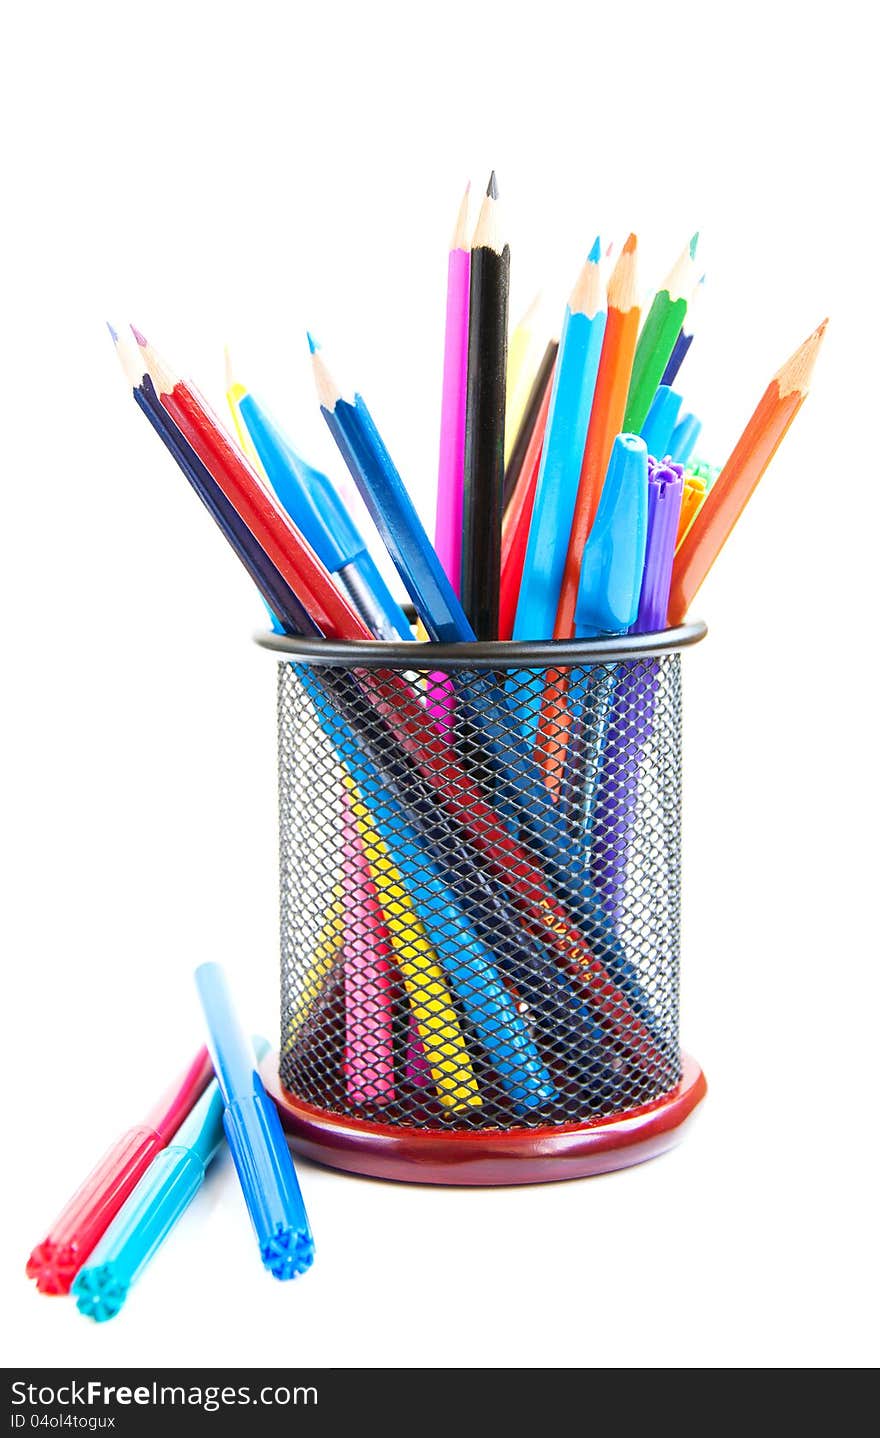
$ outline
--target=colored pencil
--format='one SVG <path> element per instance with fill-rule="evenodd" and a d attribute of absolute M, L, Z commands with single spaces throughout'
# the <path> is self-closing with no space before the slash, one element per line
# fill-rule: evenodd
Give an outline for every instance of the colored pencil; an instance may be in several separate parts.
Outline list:
<path fill-rule="evenodd" d="M 495 640 L 498 636 L 501 535 L 505 438 L 508 302 L 510 252 L 501 235 L 497 203 L 497 186 L 493 170 L 474 235 L 471 258 L 461 582 L 462 605 L 479 640 Z"/>
<path fill-rule="evenodd" d="M 552 370 L 535 421 L 517 483 L 504 516 L 502 531 L 501 590 L 499 616 L 499 638 L 506 641 L 512 638 L 537 484 L 541 463 L 552 392 Z"/>
<path fill-rule="evenodd" d="M 687 311 L 688 301 L 696 286 L 694 258 L 698 236 L 694 235 L 674 266 L 664 285 L 654 298 L 637 343 L 623 424 L 624 430 L 637 433 L 641 430 L 681 329 Z"/>
<path fill-rule="evenodd" d="M 146 341 L 139 348 L 160 402 L 177 426 L 287 584 L 301 600 L 322 634 L 368 639 L 372 637 L 368 627 L 338 589 L 310 546 L 269 496 L 256 473 L 190 387 L 172 373 Z"/>
<path fill-rule="evenodd" d="M 330 372 L 317 343 L 309 336 L 316 386 L 322 413 L 400 576 L 432 640 L 436 642 L 465 642 L 475 637 L 457 595 L 423 527 L 409 495 L 361 395 L 346 398 Z"/>
<path fill-rule="evenodd" d="M 532 391 L 543 353 L 535 321 L 541 307 L 542 298 L 540 291 L 534 298 L 525 313 L 513 329 L 509 342 L 506 383 L 505 434 L 505 470 L 510 460 L 513 445 Z"/>
<path fill-rule="evenodd" d="M 257 456 L 259 475 L 266 474 L 272 493 L 351 601 L 377 638 L 409 640 L 411 632 L 407 619 L 389 591 L 347 509 L 327 477 L 302 459 L 254 395 L 241 384 L 235 381 L 227 390 L 227 398 L 238 426 Z"/>
<path fill-rule="evenodd" d="M 580 274 L 566 308 L 552 392 L 545 440 L 532 515 L 514 629 L 514 640 L 538 640 L 552 637 L 562 582 L 568 536 L 571 528 L 606 321 L 605 301 L 600 275 L 600 247 L 597 239 Z"/>
<path fill-rule="evenodd" d="M 463 508 L 463 490 L 467 381 L 471 254 L 468 236 L 468 209 L 470 185 L 461 202 L 448 258 L 446 316 L 439 465 L 435 533 L 437 555 L 456 594 L 460 596 Z"/>
<path fill-rule="evenodd" d="M 545 397 L 549 398 L 559 346 L 558 340 L 551 338 L 546 347 L 538 368 L 512 444 L 509 460 L 505 467 L 503 494 L 503 505 L 505 515 L 511 502 L 531 440 L 537 418 L 544 404 Z"/>
<path fill-rule="evenodd" d="M 539 867 L 511 835 L 485 799 L 483 793 L 439 740 L 417 698 L 400 673 L 363 669 L 352 680 L 351 701 L 346 700 L 346 715 L 359 738 L 374 753 L 378 744 L 391 781 L 407 794 L 407 810 L 419 823 L 436 798 L 462 832 L 483 865 L 500 880 L 524 927 L 537 935 L 567 972 L 578 982 L 604 1024 L 641 1066 L 663 1065 L 652 1038 L 593 951 L 591 941 L 548 887 Z M 365 625 L 333 588 L 329 576 L 295 530 L 278 516 L 249 467 L 204 410 L 188 386 L 173 377 L 148 348 L 143 350 L 144 362 L 151 366 L 164 407 L 178 415 L 202 461 L 211 461 L 218 480 L 237 496 L 249 516 L 248 527 L 261 531 L 282 569 L 293 575 L 302 592 L 307 634 L 319 628 L 342 639 L 370 638 Z M 363 699 L 387 722 L 387 733 L 363 712 Z M 412 775 L 399 761 L 404 754 L 416 763 Z"/>
<path fill-rule="evenodd" d="M 580 472 L 553 631 L 554 638 L 571 638 L 574 634 L 574 619 L 583 551 L 595 517 L 615 437 L 623 429 L 623 418 L 638 333 L 640 311 L 637 301 L 637 237 L 630 234 L 610 276 L 608 290 L 608 317 L 603 340 L 591 417 Z"/>
<path fill-rule="evenodd" d="M 671 583 L 668 622 L 674 625 L 682 622 L 707 573 L 712 566 L 805 399 L 816 359 L 829 321 L 825 320 L 783 365 L 772 379 L 723 469 L 705 499 L 675 556 Z"/>
<path fill-rule="evenodd" d="M 695 291 L 688 304 L 688 310 L 661 380 L 661 384 L 670 386 L 674 384 L 685 358 L 689 351 L 693 341 L 694 311 L 706 279 L 705 273 L 700 279 Z"/>
<path fill-rule="evenodd" d="M 254 582 L 272 616 L 284 632 L 317 635 L 319 631 L 299 599 L 258 544 L 235 508 L 220 489 L 194 449 L 184 438 L 162 405 L 146 369 L 143 353 L 109 327 L 119 358 L 137 404 L 171 454 Z"/>

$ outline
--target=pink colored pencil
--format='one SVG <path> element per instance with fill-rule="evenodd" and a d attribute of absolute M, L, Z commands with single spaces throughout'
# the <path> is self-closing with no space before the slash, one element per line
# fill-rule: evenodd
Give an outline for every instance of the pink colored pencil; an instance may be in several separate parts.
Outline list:
<path fill-rule="evenodd" d="M 342 947 L 346 1027 L 344 1066 L 347 1094 L 353 1103 L 383 1106 L 394 1098 L 393 1048 L 393 981 L 391 944 L 360 836 L 347 793 L 343 799 L 342 827 L 345 934 Z"/>
<path fill-rule="evenodd" d="M 469 184 L 461 202 L 448 260 L 446 324 L 435 541 L 436 552 L 456 593 L 460 596 L 465 428 L 469 315 L 470 249 L 467 237 L 469 193 Z"/>
<path fill-rule="evenodd" d="M 468 229 L 469 183 L 461 201 L 448 259 L 446 322 L 435 539 L 437 555 L 456 594 L 460 596 L 463 511 L 463 484 L 469 320 L 470 256 Z M 447 675 L 433 674 L 434 691 L 428 698 L 428 710 L 436 720 L 442 734 L 448 735 L 451 727 L 453 703 L 452 683 Z"/>

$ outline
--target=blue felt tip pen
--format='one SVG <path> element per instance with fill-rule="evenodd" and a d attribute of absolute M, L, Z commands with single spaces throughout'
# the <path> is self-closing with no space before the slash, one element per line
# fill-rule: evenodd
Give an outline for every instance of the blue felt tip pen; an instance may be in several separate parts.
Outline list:
<path fill-rule="evenodd" d="M 273 1276 L 281 1280 L 290 1279 L 305 1271 L 313 1262 L 314 1244 L 292 1159 L 275 1107 L 266 1093 L 256 1066 L 254 1051 L 236 1019 L 223 970 L 215 963 L 204 963 L 196 969 L 195 978 L 208 1030 L 208 1046 L 225 1107 L 223 1126 L 257 1239 L 262 1263 Z"/>
<path fill-rule="evenodd" d="M 658 388 L 641 431 L 641 436 L 646 445 L 648 454 L 660 459 L 669 454 L 672 437 L 679 415 L 683 399 L 667 385 L 661 384 Z"/>
<path fill-rule="evenodd" d="M 626 433 L 615 439 L 597 514 L 584 551 L 575 616 L 577 638 L 596 638 L 626 633 L 637 617 L 646 549 L 648 513 L 648 452 L 643 438 Z M 585 834 L 591 833 L 597 783 L 606 741 L 617 674 L 616 666 L 584 666 L 581 677 L 571 687 L 569 699 L 573 717 L 573 739 L 567 752 L 564 788 L 570 791 Z M 589 756 L 583 749 L 589 744 Z"/>
<path fill-rule="evenodd" d="M 351 600 L 378 637 L 386 639 L 411 639 L 411 630 L 402 609 L 393 599 L 369 554 L 366 545 L 328 478 L 303 461 L 252 394 L 246 390 L 237 400 L 238 413 L 278 499 L 327 569 L 334 574 Z"/>
<path fill-rule="evenodd" d="M 687 465 L 693 454 L 702 430 L 702 422 L 692 414 L 685 414 L 678 422 L 671 437 L 667 453 L 676 463 Z"/>
<path fill-rule="evenodd" d="M 630 433 L 616 437 L 594 524 L 584 550 L 576 611 L 576 636 L 590 638 L 626 633 L 637 617 L 646 547 L 648 514 L 648 451 L 643 439 Z"/>
<path fill-rule="evenodd" d="M 114 1317 L 120 1311 L 130 1291 L 180 1217 L 195 1198 L 203 1184 L 207 1169 L 223 1141 L 223 1099 L 216 1078 L 173 1136 L 169 1146 L 160 1151 L 76 1277 L 71 1287 L 80 1313 L 101 1323 Z M 254 1048 L 259 1061 L 269 1050 L 266 1039 L 254 1038 Z"/>

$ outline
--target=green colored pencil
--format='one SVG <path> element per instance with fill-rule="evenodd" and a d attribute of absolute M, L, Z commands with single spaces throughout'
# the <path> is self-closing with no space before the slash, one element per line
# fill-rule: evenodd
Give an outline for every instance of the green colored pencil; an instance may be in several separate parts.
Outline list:
<path fill-rule="evenodd" d="M 664 286 L 655 296 L 637 344 L 628 394 L 622 432 L 640 433 L 685 319 L 689 300 L 698 282 L 694 260 L 698 237 L 696 233 L 673 268 Z"/>

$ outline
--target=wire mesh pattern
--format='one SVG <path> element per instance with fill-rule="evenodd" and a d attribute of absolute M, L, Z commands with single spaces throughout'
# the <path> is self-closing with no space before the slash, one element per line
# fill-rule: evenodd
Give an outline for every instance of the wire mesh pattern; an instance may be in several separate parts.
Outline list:
<path fill-rule="evenodd" d="M 681 677 L 677 652 L 559 668 L 419 672 L 280 661 L 278 671 L 282 1001 L 281 1082 L 295 1098 L 332 1113 L 407 1129 L 508 1129 L 583 1122 L 639 1107 L 668 1093 L 680 1080 L 678 1021 L 680 887 Z"/>

